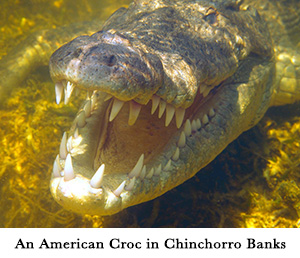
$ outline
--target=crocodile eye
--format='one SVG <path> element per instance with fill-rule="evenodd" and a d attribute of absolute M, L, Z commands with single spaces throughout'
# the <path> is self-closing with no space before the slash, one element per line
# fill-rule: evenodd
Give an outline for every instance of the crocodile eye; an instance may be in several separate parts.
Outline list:
<path fill-rule="evenodd" d="M 207 12 L 203 19 L 211 25 L 217 25 L 218 23 L 218 18 L 217 16 L 218 14 L 216 10 L 212 8 L 209 8 Z"/>
<path fill-rule="evenodd" d="M 210 14 L 208 15 L 204 18 L 209 24 L 213 25 L 217 23 L 217 18 L 215 14 Z"/>

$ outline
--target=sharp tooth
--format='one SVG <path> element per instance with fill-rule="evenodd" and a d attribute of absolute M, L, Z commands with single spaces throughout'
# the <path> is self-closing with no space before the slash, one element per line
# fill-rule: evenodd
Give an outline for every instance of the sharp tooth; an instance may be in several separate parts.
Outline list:
<path fill-rule="evenodd" d="M 199 89 L 200 94 L 204 94 L 203 93 L 207 88 L 207 86 L 203 85 L 201 85 Z"/>
<path fill-rule="evenodd" d="M 97 94 L 95 90 L 91 98 L 91 110 L 94 110 L 97 100 Z"/>
<path fill-rule="evenodd" d="M 67 135 L 65 131 L 64 133 L 61 141 L 59 154 L 62 159 L 66 159 L 68 153 L 67 152 Z"/>
<path fill-rule="evenodd" d="M 184 131 L 186 136 L 190 136 L 192 131 L 191 126 L 190 120 L 188 119 L 187 119 L 184 126 Z"/>
<path fill-rule="evenodd" d="M 164 171 L 168 171 L 171 167 L 171 158 L 167 163 L 163 169 Z"/>
<path fill-rule="evenodd" d="M 209 94 L 211 89 L 209 88 L 207 88 L 203 93 L 203 97 L 207 97 L 208 93 Z"/>
<path fill-rule="evenodd" d="M 91 97 L 93 93 L 93 91 L 87 90 L 87 97 L 88 99 L 91 98 Z"/>
<path fill-rule="evenodd" d="M 70 136 L 67 141 L 67 151 L 70 152 L 71 152 L 72 148 L 73 148 L 72 143 L 72 136 Z"/>
<path fill-rule="evenodd" d="M 75 178 L 74 170 L 73 168 L 71 155 L 69 154 L 68 154 L 65 162 L 64 173 L 64 179 L 65 181 L 69 181 Z"/>
<path fill-rule="evenodd" d="M 130 179 L 129 183 L 126 187 L 125 185 L 125 190 L 127 191 L 131 191 L 133 189 L 136 179 L 136 177 L 132 177 L 134 178 Z"/>
<path fill-rule="evenodd" d="M 162 168 L 162 167 L 161 163 L 155 170 L 154 172 L 154 176 L 159 176 L 161 172 Z"/>
<path fill-rule="evenodd" d="M 61 172 L 60 168 L 60 164 L 56 162 L 58 161 L 56 159 L 54 160 L 53 169 L 53 177 L 60 177 L 60 172 Z"/>
<path fill-rule="evenodd" d="M 77 126 L 80 128 L 84 127 L 86 123 L 85 118 L 86 120 L 85 113 L 86 112 L 82 111 L 78 114 L 77 119 Z"/>
<path fill-rule="evenodd" d="M 85 104 L 83 109 L 85 112 L 85 116 L 88 117 L 91 115 L 91 100 L 89 100 L 91 99 L 87 100 L 86 104 Z"/>
<path fill-rule="evenodd" d="M 175 108 L 170 104 L 167 104 L 166 109 L 166 113 L 165 126 L 167 127 L 169 125 L 173 118 L 175 112 Z"/>
<path fill-rule="evenodd" d="M 193 120 L 191 124 L 191 126 L 192 132 L 196 132 L 197 131 L 196 120 Z"/>
<path fill-rule="evenodd" d="M 178 147 L 176 147 L 176 149 L 172 157 L 173 162 L 174 161 L 177 161 L 179 158 L 180 152 Z"/>
<path fill-rule="evenodd" d="M 161 118 L 165 111 L 166 107 L 166 102 L 163 100 L 161 100 L 159 104 L 159 112 L 158 117 Z"/>
<path fill-rule="evenodd" d="M 144 158 L 144 154 L 142 154 L 137 162 L 135 166 L 132 170 L 128 175 L 130 178 L 137 177 L 138 177 L 139 173 L 140 174 L 143 164 Z"/>
<path fill-rule="evenodd" d="M 113 96 L 109 94 L 107 94 L 107 95 L 104 99 L 104 101 L 106 101 L 110 100 Z"/>
<path fill-rule="evenodd" d="M 124 102 L 120 100 L 119 100 L 116 98 L 114 98 L 110 114 L 109 120 L 110 122 L 113 121 L 113 120 L 117 115 L 121 109 L 124 104 Z"/>
<path fill-rule="evenodd" d="M 201 123 L 200 119 L 197 119 L 196 122 L 197 130 L 201 129 Z"/>
<path fill-rule="evenodd" d="M 136 121 L 140 112 L 142 105 L 139 104 L 133 101 L 130 101 L 130 108 L 128 124 L 131 126 L 134 125 L 134 124 Z"/>
<path fill-rule="evenodd" d="M 176 111 L 175 115 L 176 117 L 176 124 L 177 128 L 180 128 L 183 122 L 185 113 L 185 109 L 181 108 L 177 108 Z"/>
<path fill-rule="evenodd" d="M 55 85 L 56 102 L 58 104 L 60 103 L 62 96 L 62 95 L 64 88 L 63 84 L 61 82 L 57 82 Z"/>
<path fill-rule="evenodd" d="M 213 117 L 215 114 L 215 112 L 213 108 L 212 107 L 209 111 L 209 114 L 207 114 L 211 117 Z"/>
<path fill-rule="evenodd" d="M 144 165 L 142 169 L 142 171 L 140 175 L 140 179 L 143 180 L 146 174 L 146 165 Z"/>
<path fill-rule="evenodd" d="M 60 164 L 59 153 L 56 157 L 56 159 L 55 159 L 58 166 L 60 172 L 63 170 Z"/>
<path fill-rule="evenodd" d="M 100 188 L 102 185 L 104 172 L 105 170 L 105 166 L 103 163 L 98 169 L 90 181 L 90 185 L 94 188 Z"/>
<path fill-rule="evenodd" d="M 151 114 L 155 114 L 154 113 L 158 107 L 160 103 L 160 97 L 159 97 L 155 95 L 153 95 L 152 98 L 152 105 Z"/>
<path fill-rule="evenodd" d="M 125 179 L 114 192 L 113 190 L 113 192 L 116 197 L 120 197 L 121 194 L 124 189 L 126 181 Z"/>
<path fill-rule="evenodd" d="M 209 121 L 208 116 L 205 114 L 202 119 L 202 124 L 204 124 L 204 125 L 208 123 Z"/>
<path fill-rule="evenodd" d="M 69 101 L 72 93 L 74 89 L 74 87 L 73 83 L 72 83 L 68 81 L 67 84 L 66 88 L 65 89 L 65 95 L 64 104 L 68 104 Z"/>
<path fill-rule="evenodd" d="M 74 138 L 76 139 L 79 135 L 78 127 L 77 126 L 74 132 Z"/>
<path fill-rule="evenodd" d="M 154 168 L 151 168 L 149 172 L 146 177 L 147 179 L 151 179 L 154 173 Z"/>
<path fill-rule="evenodd" d="M 186 142 L 186 137 L 184 132 L 182 130 L 178 143 L 178 147 L 183 148 L 185 146 Z"/>

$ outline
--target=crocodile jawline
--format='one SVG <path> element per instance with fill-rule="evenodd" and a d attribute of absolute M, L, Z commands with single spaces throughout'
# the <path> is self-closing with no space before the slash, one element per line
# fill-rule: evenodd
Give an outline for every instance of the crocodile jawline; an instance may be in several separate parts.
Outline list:
<path fill-rule="evenodd" d="M 175 107 L 154 95 L 146 105 L 141 105 L 134 101 L 123 102 L 105 93 L 98 91 L 91 92 L 79 111 L 77 116 L 69 133 L 69 138 L 65 132 L 60 147 L 60 152 L 55 161 L 53 177 L 51 186 L 52 192 L 56 199 L 71 199 L 70 208 L 74 211 L 74 202 L 80 202 L 81 206 L 87 206 L 87 209 L 75 209 L 78 212 L 84 211 L 93 214 L 98 214 L 98 209 L 90 208 L 91 200 L 95 197 L 104 201 L 104 209 L 100 213 L 105 215 L 117 212 L 126 207 L 128 202 L 132 205 L 140 202 L 141 198 L 133 198 L 147 192 L 150 200 L 161 194 L 160 189 L 165 188 L 164 192 L 168 190 L 165 186 L 171 181 L 180 176 L 181 171 L 177 168 L 186 161 L 180 159 L 190 150 L 189 142 L 198 141 L 199 135 L 209 129 L 208 125 L 213 126 L 217 108 L 214 107 L 214 96 L 223 87 L 215 87 L 205 92 L 199 91 L 192 105 L 186 109 Z M 65 92 L 65 103 L 68 103 L 71 93 L 67 89 L 71 87 L 73 92 L 74 87 L 72 82 L 61 81 L 56 83 L 57 102 L 60 102 L 63 88 Z M 122 107 L 113 120 L 111 116 L 113 105 L 117 106 L 120 102 Z M 179 180 L 174 184 L 180 184 Z M 63 201 L 65 205 L 69 202 Z"/>

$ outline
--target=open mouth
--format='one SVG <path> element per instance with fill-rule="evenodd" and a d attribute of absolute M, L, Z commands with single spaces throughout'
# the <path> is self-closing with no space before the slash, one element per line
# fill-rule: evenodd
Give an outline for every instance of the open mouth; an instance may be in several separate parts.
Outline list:
<path fill-rule="evenodd" d="M 183 165 L 188 165 L 186 157 L 192 150 L 191 143 L 197 139 L 216 115 L 217 110 L 210 102 L 219 87 L 208 87 L 202 86 L 198 92 L 192 105 L 185 109 L 180 107 L 176 108 L 155 94 L 145 105 L 139 104 L 135 100 L 123 101 L 109 94 L 99 91 L 89 91 L 88 96 L 78 113 L 69 133 L 64 133 L 61 143 L 59 154 L 54 162 L 51 189 L 53 196 L 67 208 L 81 213 L 100 214 L 105 215 L 117 212 L 128 206 L 144 201 L 145 196 L 149 200 L 154 198 L 186 180 L 188 176 L 184 176 L 185 171 L 181 169 Z M 64 92 L 64 103 L 68 103 L 72 94 L 78 87 L 70 81 L 62 80 L 55 83 L 56 103 L 60 102 Z"/>
<path fill-rule="evenodd" d="M 271 84 L 267 78 L 272 68 L 272 63 L 253 55 L 238 63 L 237 59 L 231 58 L 219 75 L 215 77 L 213 67 L 201 64 L 199 69 L 194 71 L 187 61 L 177 55 L 160 53 L 156 55 L 134 48 L 126 38 L 115 33 L 101 31 L 91 36 L 83 36 L 75 39 L 56 51 L 50 59 L 50 74 L 55 83 L 56 99 L 58 104 L 64 96 L 65 105 L 69 102 L 73 91 L 83 89 L 88 91 L 88 96 L 78 113 L 68 134 L 64 132 L 59 153 L 54 163 L 53 175 L 50 186 L 52 194 L 57 201 L 67 209 L 80 213 L 104 215 L 114 214 L 128 207 L 154 199 L 187 180 L 216 157 L 223 149 L 241 133 L 254 125 L 265 112 L 267 105 L 261 107 L 259 103 L 267 103 L 268 99 L 262 102 L 263 96 L 262 92 Z M 205 76 L 209 68 L 213 73 Z M 198 74 L 204 75 L 198 80 Z"/>

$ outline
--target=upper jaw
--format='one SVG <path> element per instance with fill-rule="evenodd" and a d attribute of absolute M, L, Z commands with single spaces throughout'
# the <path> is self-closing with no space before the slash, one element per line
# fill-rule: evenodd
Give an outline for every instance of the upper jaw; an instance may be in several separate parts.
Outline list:
<path fill-rule="evenodd" d="M 143 44 L 134 39 L 134 46 L 127 37 L 112 30 L 98 32 L 90 36 L 81 36 L 69 42 L 54 52 L 50 59 L 49 67 L 51 76 L 53 80 L 57 85 L 62 84 L 67 85 L 68 82 L 74 86 L 91 91 L 96 90 L 107 93 L 123 101 L 128 101 L 133 100 L 142 105 L 146 105 L 151 99 L 153 95 L 155 95 L 177 108 L 181 107 L 185 109 L 192 105 L 198 89 L 205 97 L 218 83 L 212 82 L 207 86 L 208 77 L 204 76 L 199 79 L 195 77 L 195 72 L 185 60 L 178 54 L 165 54 L 149 52 Z M 217 79 L 222 82 L 222 77 Z"/>
<path fill-rule="evenodd" d="M 51 76 L 54 82 L 59 83 L 64 81 L 66 83 L 69 81 L 78 87 L 91 91 L 96 90 L 108 93 L 123 101 L 128 101 L 133 99 L 140 104 L 146 104 L 163 84 L 163 69 L 162 64 L 158 57 L 143 51 L 136 47 L 133 47 L 128 39 L 110 30 L 111 31 L 100 31 L 90 36 L 83 36 L 76 38 L 63 46 L 54 52 L 50 59 L 49 67 Z"/>

